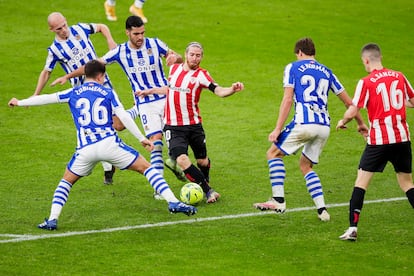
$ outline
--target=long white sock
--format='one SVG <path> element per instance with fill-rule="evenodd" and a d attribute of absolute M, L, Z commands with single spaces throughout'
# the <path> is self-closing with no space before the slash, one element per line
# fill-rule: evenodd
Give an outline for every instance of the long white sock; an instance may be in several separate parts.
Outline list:
<path fill-rule="evenodd" d="M 313 171 L 312 171 L 305 175 L 306 184 L 308 191 L 312 198 L 317 208 L 318 209 L 324 207 L 325 207 L 324 196 L 322 188 L 321 182 L 317 174 Z"/>
<path fill-rule="evenodd" d="M 164 165 L 162 152 L 163 150 L 163 142 L 160 140 L 155 140 L 154 142 L 153 140 L 154 148 L 151 153 L 150 158 L 150 162 L 152 166 L 152 167 L 156 168 L 161 175 L 165 174 L 164 173 Z"/>
<path fill-rule="evenodd" d="M 106 0 L 106 3 L 110 6 L 115 6 L 116 4 L 116 0 Z"/>
<path fill-rule="evenodd" d="M 138 8 L 142 8 L 145 2 L 145 0 L 135 0 L 134 3 L 134 5 Z"/>
<path fill-rule="evenodd" d="M 156 192 L 162 195 L 164 199 L 168 202 L 177 202 L 179 201 L 176 197 L 163 177 L 156 169 L 151 166 L 144 172 L 144 176 L 146 177 L 153 188 Z"/>
<path fill-rule="evenodd" d="M 275 197 L 284 197 L 284 184 L 286 173 L 286 172 L 283 160 L 280 158 L 276 158 L 268 160 L 269 174 L 270 181 L 272 189 L 272 196 Z"/>
<path fill-rule="evenodd" d="M 67 201 L 72 186 L 70 183 L 63 179 L 61 179 L 54 193 L 53 199 L 52 201 L 51 212 L 49 218 L 49 220 L 58 219 L 61 213 L 63 207 Z"/>
<path fill-rule="evenodd" d="M 111 171 L 112 169 L 112 164 L 105 161 L 101 161 L 103 169 L 105 170 L 103 171 Z"/>

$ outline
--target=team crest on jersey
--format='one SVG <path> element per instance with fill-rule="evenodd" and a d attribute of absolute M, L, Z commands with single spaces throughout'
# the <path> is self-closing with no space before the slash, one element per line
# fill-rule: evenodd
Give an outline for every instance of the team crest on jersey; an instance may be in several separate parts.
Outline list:
<path fill-rule="evenodd" d="M 140 66 L 144 66 L 145 64 L 145 59 L 142 58 L 138 60 L 138 65 Z"/>
<path fill-rule="evenodd" d="M 153 53 L 152 54 L 152 50 L 150 47 L 148 50 L 147 48 L 147 53 L 148 55 L 152 55 Z"/>
<path fill-rule="evenodd" d="M 79 49 L 75 47 L 71 49 L 73 54 L 76 55 L 80 54 L 79 53 Z"/>

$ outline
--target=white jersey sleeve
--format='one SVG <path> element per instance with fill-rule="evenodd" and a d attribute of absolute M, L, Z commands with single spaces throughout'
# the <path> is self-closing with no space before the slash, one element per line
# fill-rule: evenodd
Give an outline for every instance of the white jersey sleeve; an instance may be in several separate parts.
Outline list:
<path fill-rule="evenodd" d="M 50 94 L 45 94 L 31 97 L 23 100 L 19 100 L 18 102 L 18 106 L 35 106 L 51 104 L 56 103 L 61 103 L 68 102 L 69 98 L 65 96 L 71 93 L 72 88 L 70 88 L 65 90 L 58 92 Z"/>

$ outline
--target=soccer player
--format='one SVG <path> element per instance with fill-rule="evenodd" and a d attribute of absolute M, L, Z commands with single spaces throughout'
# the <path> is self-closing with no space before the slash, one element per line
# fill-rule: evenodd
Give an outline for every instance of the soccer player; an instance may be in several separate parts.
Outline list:
<path fill-rule="evenodd" d="M 367 109 L 370 128 L 366 139 L 367 143 L 359 163 L 359 167 L 349 206 L 349 228 L 339 238 L 343 240 L 355 241 L 357 237 L 357 228 L 367 188 L 375 172 L 382 172 L 389 161 L 393 165 L 400 188 L 404 191 L 410 204 L 414 209 L 414 187 L 412 177 L 412 155 L 410 137 L 406 116 L 406 105 L 412 107 L 414 103 L 414 90 L 403 73 L 389 69 L 383 67 L 380 47 L 374 43 L 369 43 L 362 48 L 361 55 L 362 62 L 368 75 L 358 81 L 353 100 L 353 104 L 349 106 L 342 119 L 337 124 L 337 129 L 345 129 L 347 123 L 354 118 L 361 108 Z"/>
<path fill-rule="evenodd" d="M 315 59 L 316 52 L 314 43 L 311 38 L 303 38 L 296 42 L 294 49 L 297 61 L 290 63 L 285 67 L 283 80 L 284 92 L 275 129 L 269 135 L 268 140 L 272 143 L 267 152 L 267 156 L 272 196 L 268 201 L 261 203 L 255 203 L 254 207 L 260 210 L 274 210 L 279 213 L 285 212 L 286 208 L 284 185 L 286 173 L 283 158 L 288 155 L 295 154 L 299 149 L 303 148 L 299 164 L 300 169 L 304 177 L 307 189 L 317 208 L 318 218 L 322 221 L 330 221 L 330 216 L 326 208 L 321 181 L 312 166 L 318 163 L 320 155 L 330 133 L 330 117 L 328 111 L 328 93 L 330 89 L 348 107 L 351 103 L 351 99 L 340 82 L 330 69 Z M 283 128 L 294 103 L 295 109 L 294 116 L 291 122 Z M 360 132 L 366 131 L 367 127 L 364 124 L 360 116 L 357 116 L 358 126 Z"/>
<path fill-rule="evenodd" d="M 48 17 L 49 30 L 55 33 L 55 39 L 48 49 L 48 54 L 45 65 L 39 76 L 34 95 L 39 95 L 48 81 L 52 72 L 58 63 L 67 74 L 80 67 L 90 60 L 96 59 L 97 56 L 93 45 L 89 38 L 91 34 L 100 33 L 106 38 L 109 49 L 116 48 L 116 44 L 111 35 L 109 28 L 105 24 L 83 23 L 79 23 L 75 25 L 68 26 L 66 18 L 60 12 L 53 12 Z M 112 184 L 113 180 L 113 176 L 115 169 L 110 163 L 103 162 L 104 171 L 104 184 Z M 81 85 L 84 80 L 83 75 L 70 80 L 72 87 Z M 104 85 L 109 88 L 113 88 L 107 75 Z"/>
<path fill-rule="evenodd" d="M 219 199 L 220 195 L 210 187 L 209 182 L 210 160 L 207 155 L 206 140 L 199 108 L 199 103 L 200 95 L 203 89 L 208 89 L 220 97 L 226 97 L 231 95 L 244 89 L 243 83 L 239 82 L 235 82 L 229 87 L 222 87 L 215 83 L 208 71 L 200 67 L 200 63 L 203 57 L 203 48 L 201 44 L 197 42 L 191 42 L 187 47 L 185 51 L 185 62 L 180 64 L 174 64 L 170 67 L 170 71 L 168 79 L 170 86 L 138 91 L 136 94 L 141 98 L 145 98 L 158 93 L 167 94 L 167 101 L 165 106 L 164 119 L 165 125 L 164 130 L 166 139 L 170 154 L 184 172 L 187 178 L 191 181 L 199 184 L 206 195 L 207 203 L 214 203 Z M 193 165 L 188 155 L 188 146 L 190 146 L 195 156 L 198 168 Z"/>
<path fill-rule="evenodd" d="M 129 7 L 129 12 L 136 16 L 138 16 L 142 19 L 144 23 L 147 23 L 148 21 L 143 12 L 143 6 L 145 2 L 145 0 L 135 0 L 133 4 Z M 117 18 L 115 8 L 116 4 L 116 0 L 106 0 L 104 3 L 105 12 L 108 20 L 111 21 L 117 21 Z"/>
<path fill-rule="evenodd" d="M 168 82 L 163 69 L 163 58 L 166 58 L 167 65 L 182 61 L 182 57 L 171 49 L 161 40 L 157 38 L 148 38 L 144 36 L 145 32 L 145 27 L 141 18 L 137 16 L 129 16 L 126 21 L 126 33 L 129 39 L 128 41 L 111 50 L 98 60 L 106 64 L 110 64 L 116 62 L 121 66 L 127 76 L 133 92 L 156 87 L 167 86 Z M 162 156 L 163 146 L 163 118 L 165 102 L 165 95 L 152 94 L 145 97 L 138 97 L 133 94 L 135 102 L 135 107 L 129 110 L 133 117 L 138 117 L 138 108 L 142 125 L 146 135 L 154 144 L 154 149 L 151 153 L 150 159 L 152 165 L 162 174 L 164 169 L 163 154 Z M 67 79 L 84 74 L 84 69 L 81 68 L 55 80 L 52 84 L 60 83 L 61 84 L 65 83 Z M 119 130 L 123 129 L 122 123 L 116 118 L 114 119 L 115 129 Z M 181 176 L 179 171 L 175 175 L 185 181 L 185 176 Z M 156 194 L 155 198 L 160 199 Z"/>
<path fill-rule="evenodd" d="M 173 213 L 179 212 L 191 215 L 196 213 L 197 209 L 181 202 L 177 199 L 162 176 L 135 149 L 123 143 L 112 126 L 113 112 L 120 119 L 125 126 L 141 143 L 145 148 L 152 149 L 153 143 L 144 137 L 131 117 L 125 110 L 116 93 L 102 85 L 105 80 L 105 65 L 95 59 L 87 63 L 85 67 L 86 78 L 83 85 L 57 93 L 41 95 L 22 100 L 14 98 L 9 101 L 9 106 L 27 106 L 42 105 L 54 103 L 68 103 L 70 108 L 77 131 L 77 148 L 68 164 L 65 172 L 54 193 L 50 215 L 44 222 L 38 225 L 39 228 L 47 230 L 56 230 L 59 216 L 73 186 L 81 177 L 89 175 L 98 161 L 107 161 L 121 169 L 127 169 L 136 171 L 144 175 L 155 190 L 163 196 L 168 203 L 169 211 Z"/>

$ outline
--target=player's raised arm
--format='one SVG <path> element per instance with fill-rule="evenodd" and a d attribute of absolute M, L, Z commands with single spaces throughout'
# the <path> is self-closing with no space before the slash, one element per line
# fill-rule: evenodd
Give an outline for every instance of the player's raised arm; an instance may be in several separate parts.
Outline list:
<path fill-rule="evenodd" d="M 103 24 L 96 24 L 96 32 L 100 32 L 106 38 L 109 50 L 110 50 L 116 47 L 117 45 L 117 44 L 114 40 L 109 29 L 107 25 Z"/>
<path fill-rule="evenodd" d="M 164 86 L 160 87 L 156 87 L 148 89 L 137 91 L 134 92 L 135 95 L 139 97 L 144 97 L 148 95 L 155 94 L 163 94 L 163 95 L 167 94 L 168 90 L 168 88 L 167 86 Z"/>
<path fill-rule="evenodd" d="M 70 78 L 73 78 L 81 76 L 85 74 L 84 66 L 81 67 L 65 75 L 54 80 L 51 84 L 51 86 L 55 86 L 56 84 L 60 84 L 62 85 L 66 83 Z"/>
<path fill-rule="evenodd" d="M 242 91 L 244 88 L 244 84 L 240 82 L 235 82 L 237 83 L 233 83 L 230 87 L 223 87 L 217 86 L 215 87 L 213 92 L 218 96 L 221 97 L 226 97 L 238 92 Z"/>
<path fill-rule="evenodd" d="M 9 107 L 20 106 L 35 106 L 51 104 L 56 103 L 60 103 L 67 102 L 67 97 L 61 95 L 64 95 L 68 93 L 73 89 L 70 88 L 65 90 L 58 92 L 50 94 L 46 94 L 35 96 L 30 97 L 30 98 L 19 100 L 16 98 L 12 98 L 8 103 Z"/>

